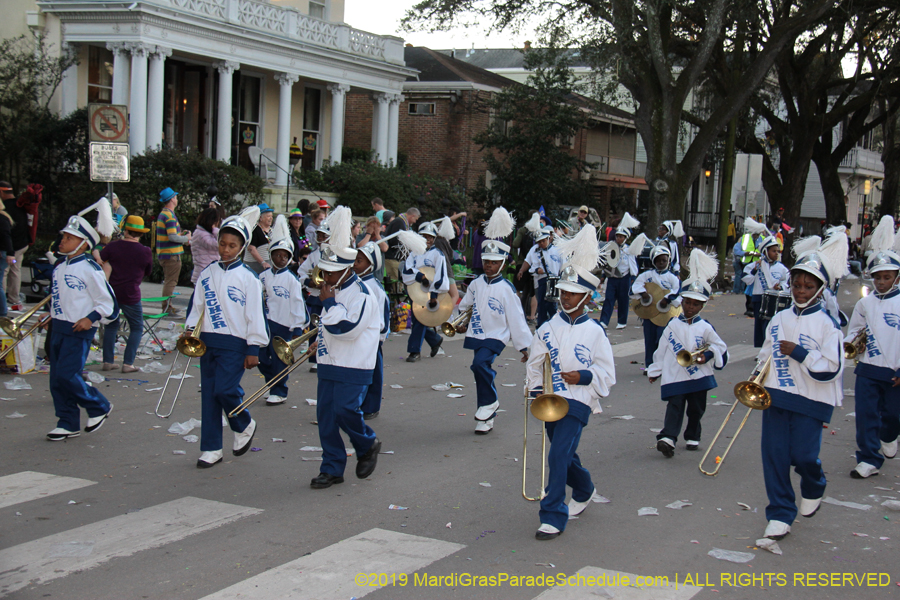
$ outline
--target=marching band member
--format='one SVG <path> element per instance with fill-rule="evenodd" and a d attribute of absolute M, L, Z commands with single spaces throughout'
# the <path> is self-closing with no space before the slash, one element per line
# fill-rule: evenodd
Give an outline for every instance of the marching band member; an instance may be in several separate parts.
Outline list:
<path fill-rule="evenodd" d="M 183 337 L 189 336 L 195 327 L 201 326 L 200 339 L 207 347 L 200 360 L 201 380 L 201 455 L 197 462 L 197 468 L 208 468 L 223 461 L 222 412 L 229 413 L 242 403 L 243 393 L 240 382 L 245 370 L 258 366 L 260 350 L 268 345 L 269 337 L 263 299 L 263 289 L 257 276 L 240 258 L 249 242 L 259 214 L 259 207 L 248 207 L 238 215 L 227 218 L 219 229 L 218 236 L 220 260 L 209 265 L 199 275 L 190 301 Z M 257 425 L 246 410 L 228 418 L 228 424 L 234 433 L 233 456 L 241 456 L 250 449 Z"/>
<path fill-rule="evenodd" d="M 97 388 L 86 385 L 82 375 L 92 340 L 96 331 L 96 322 L 102 319 L 113 321 L 119 317 L 119 305 L 102 269 L 90 256 L 91 249 L 98 244 L 101 236 L 110 236 L 115 227 L 109 202 L 106 198 L 102 199 L 76 216 L 72 216 L 62 231 L 58 251 L 66 259 L 57 262 L 52 274 L 51 296 L 49 318 L 43 317 L 43 325 L 45 329 L 52 324 L 49 335 L 49 359 L 52 366 L 49 373 L 49 385 L 58 425 L 46 435 L 50 441 L 60 441 L 80 436 L 80 407 L 84 408 L 88 416 L 84 432 L 92 433 L 101 427 L 114 407 Z M 95 209 L 99 212 L 97 230 L 81 216 Z"/>
<path fill-rule="evenodd" d="M 670 251 L 666 245 L 656 245 L 651 252 L 651 260 L 655 269 L 646 271 L 636 278 L 631 289 L 631 298 L 640 300 L 643 306 L 648 306 L 652 300 L 651 296 L 646 290 L 646 283 L 653 283 L 670 292 L 659 301 L 657 308 L 661 313 L 669 310 L 669 305 L 676 307 L 681 305 L 680 293 L 681 289 L 681 283 L 678 277 L 669 267 Z M 649 319 L 643 319 L 643 327 L 645 350 L 645 366 L 649 367 L 659 343 L 664 327 L 656 325 Z M 647 237 L 641 233 L 635 240 L 630 249 L 630 253 L 642 251 Z M 644 373 L 646 377 L 647 371 L 645 367 Z"/>
<path fill-rule="evenodd" d="M 851 317 L 845 342 L 852 343 L 860 332 L 865 334 L 865 349 L 858 354 L 855 389 L 856 414 L 857 466 L 850 473 L 851 477 L 862 479 L 878 474 L 885 458 L 894 458 L 897 453 L 897 439 L 900 432 L 900 336 L 897 331 L 900 327 L 900 291 L 897 286 L 900 275 L 900 237 L 895 240 L 893 217 L 884 215 L 873 233 L 870 243 L 872 253 L 867 262 L 868 270 L 873 279 L 875 290 L 857 302 Z"/>
<path fill-rule="evenodd" d="M 496 371 L 492 369 L 492 363 L 501 353 L 511 338 L 514 347 L 523 354 L 522 362 L 526 361 L 531 334 L 514 287 L 502 274 L 511 249 L 507 244 L 487 238 L 482 244 L 482 257 L 484 273 L 468 285 L 468 290 L 458 306 L 461 313 L 472 307 L 472 315 L 468 325 L 457 328 L 460 333 L 466 332 L 464 348 L 474 350 L 474 355 L 471 369 L 475 378 L 477 394 L 476 426 L 475 433 L 481 435 L 489 433 L 493 428 L 493 421 L 499 406 L 498 394 L 494 382 Z M 494 212 L 486 229 L 486 235 L 491 238 L 505 238 L 513 231 L 514 223 L 506 210 L 499 206 Z"/>
<path fill-rule="evenodd" d="M 669 220 L 663 222 L 658 229 L 658 236 L 654 243 L 656 245 L 663 245 L 670 250 L 670 268 L 679 279 L 681 266 L 680 261 L 680 253 L 678 243 L 680 239 L 684 236 L 684 232 L 681 220 Z"/>
<path fill-rule="evenodd" d="M 547 226 L 541 228 L 534 238 L 535 244 L 529 251 L 516 277 L 521 278 L 526 271 L 532 274 L 535 287 L 535 296 L 537 300 L 537 326 L 539 327 L 548 320 L 556 308 L 553 302 L 547 302 L 546 297 L 548 276 L 558 277 L 562 262 L 561 256 L 558 249 L 552 245 L 553 227 Z"/>
<path fill-rule="evenodd" d="M 773 236 L 769 236 L 757 245 L 757 249 L 762 255 L 761 259 L 747 265 L 744 269 L 743 282 L 749 286 L 752 285 L 752 304 L 754 316 L 754 347 L 762 347 L 767 321 L 762 316 L 760 311 L 764 292 L 768 290 L 780 290 L 788 284 L 789 270 L 778 260 L 780 249 L 777 241 Z"/>
<path fill-rule="evenodd" d="M 350 230 L 352 217 L 348 208 L 339 205 L 332 215 L 332 234 L 329 243 L 323 250 L 319 265 L 325 280 L 321 290 L 323 310 L 319 325 L 317 352 L 318 356 L 317 421 L 323 456 L 321 471 L 311 482 L 312 489 L 324 489 L 342 482 L 347 460 L 346 450 L 340 431 L 347 433 L 357 454 L 356 476 L 361 479 L 369 477 L 375 470 L 381 443 L 363 418 L 361 404 L 373 380 L 382 320 L 382 306 L 352 270 L 359 253 L 352 247 Z"/>
<path fill-rule="evenodd" d="M 640 222 L 626 212 L 620 222 L 615 234 L 615 242 L 619 249 L 620 260 L 616 268 L 604 277 L 600 277 L 601 285 L 606 279 L 606 292 L 600 318 L 600 322 L 604 327 L 608 327 L 612 316 L 614 306 L 618 303 L 618 323 L 616 329 L 624 329 L 627 325 L 629 302 L 628 297 L 632 279 L 638 275 L 637 258 L 628 252 L 629 248 L 627 241 L 631 234 L 631 228 L 639 226 Z"/>
<path fill-rule="evenodd" d="M 698 316 L 708 300 L 712 291 L 709 282 L 717 276 L 719 262 L 696 247 L 689 257 L 689 276 L 681 289 L 683 314 L 670 320 L 662 334 L 662 342 L 654 354 L 653 362 L 648 369 L 650 384 L 662 377 L 661 397 L 667 404 L 663 429 L 657 436 L 657 450 L 668 458 L 674 457 L 674 450 L 686 411 L 688 420 L 684 433 L 686 449 L 690 451 L 698 450 L 702 432 L 701 421 L 706 409 L 708 391 L 718 387 L 712 369 L 722 370 L 728 361 L 727 346 L 710 323 Z M 681 366 L 677 359 L 678 352 L 684 350 L 694 354 L 703 347 L 707 348 L 691 365 Z"/>
<path fill-rule="evenodd" d="M 438 235 L 436 227 L 433 223 L 428 222 L 421 226 L 418 233 L 426 240 L 427 250 L 421 254 L 412 254 L 406 258 L 401 275 L 403 283 L 408 286 L 418 284 L 428 289 L 430 295 L 429 308 L 437 308 L 437 298 L 439 294 L 448 292 L 450 283 L 447 271 L 447 266 L 443 253 L 433 245 Z M 442 337 L 431 328 L 423 326 L 415 317 L 415 313 L 411 312 L 412 329 L 407 346 L 408 355 L 406 362 L 419 362 L 423 340 L 427 342 L 431 349 L 430 357 L 436 356 L 442 343 Z M 435 272 L 433 281 L 428 280 L 420 270 L 423 267 L 433 267 Z"/>
<path fill-rule="evenodd" d="M 761 445 L 763 472 L 769 503 L 766 509 L 767 526 L 763 536 L 778 540 L 787 535 L 798 512 L 791 480 L 791 466 L 800 477 L 801 499 L 799 511 L 803 517 L 811 517 L 818 511 L 826 486 L 826 479 L 819 456 L 823 425 L 831 420 L 834 407 L 842 404 L 841 376 L 843 367 L 842 334 L 836 323 L 822 310 L 821 293 L 833 278 L 841 276 L 846 268 L 847 246 L 846 235 L 827 240 L 817 250 L 800 255 L 790 272 L 793 307 L 775 314 L 769 324 L 764 344 L 758 356 L 758 361 L 772 359 L 763 383 L 771 398 L 771 407 L 763 411 Z"/>
<path fill-rule="evenodd" d="M 305 300 L 307 309 L 309 314 L 321 315 L 322 305 L 319 286 L 313 281 L 311 275 L 317 266 L 321 256 L 322 247 L 329 241 L 331 234 L 331 229 L 328 221 L 322 221 L 316 229 L 316 247 L 309 255 L 304 262 L 298 266 L 297 275 L 307 293 Z M 309 358 L 310 372 L 316 372 L 317 366 L 315 353 Z M 310 344 L 314 343 L 316 338 L 312 338 Z"/>
<path fill-rule="evenodd" d="M 561 310 L 535 332 L 530 348 L 526 369 L 526 388 L 532 400 L 542 393 L 558 394 L 568 400 L 568 412 L 561 420 L 546 423 L 546 433 L 551 443 L 548 457 L 549 477 L 545 496 L 540 503 L 540 526 L 534 536 L 542 541 L 556 539 L 565 529 L 569 518 L 582 514 L 596 493 L 590 474 L 582 465 L 577 450 L 583 428 L 587 425 L 590 415 L 601 413 L 600 398 L 606 397 L 615 383 L 615 369 L 612 349 L 604 329 L 586 313 L 585 305 L 599 285 L 599 279 L 589 272 L 597 265 L 599 257 L 594 226 L 586 225 L 578 235 L 564 244 L 564 254 L 571 254 L 570 260 L 563 269 L 559 283 Z M 552 374 L 552 390 L 543 390 L 543 371 L 549 355 Z M 572 488 L 571 501 L 566 505 L 566 485 Z"/>
<path fill-rule="evenodd" d="M 289 269 L 295 246 L 291 236 L 285 216 L 279 214 L 272 229 L 271 242 L 269 249 L 272 266 L 261 273 L 259 277 L 265 296 L 265 305 L 271 342 L 259 353 L 259 369 L 267 383 L 280 374 L 287 366 L 280 359 L 274 349 L 274 341 L 277 336 L 286 341 L 302 335 L 304 329 L 309 323 L 309 317 L 303 297 L 303 290 L 299 278 Z M 266 404 L 274 406 L 284 403 L 287 399 L 289 375 L 285 375 L 269 392 L 266 398 Z"/>
<path fill-rule="evenodd" d="M 364 420 L 374 419 L 379 415 L 382 399 L 383 377 L 383 344 L 390 332 L 390 302 L 381 284 L 375 276 L 381 269 L 383 261 L 381 251 L 376 242 L 370 242 L 357 250 L 357 257 L 354 263 L 353 270 L 365 285 L 370 294 L 381 308 L 379 315 L 381 326 L 375 367 L 373 371 L 372 382 L 369 386 L 361 406 Z"/>

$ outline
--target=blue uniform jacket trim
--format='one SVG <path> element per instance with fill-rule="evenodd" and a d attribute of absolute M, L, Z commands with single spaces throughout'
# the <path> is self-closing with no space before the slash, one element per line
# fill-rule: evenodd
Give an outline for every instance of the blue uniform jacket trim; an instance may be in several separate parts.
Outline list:
<path fill-rule="evenodd" d="M 802 414 L 821 421 L 824 423 L 830 422 L 833 414 L 834 407 L 831 405 L 815 401 L 797 394 L 793 394 L 779 389 L 766 387 L 772 399 L 772 406 Z"/>
<path fill-rule="evenodd" d="M 290 328 L 271 320 L 267 320 L 269 329 L 270 337 L 269 347 L 273 347 L 274 339 L 277 336 L 289 342 L 293 336 L 294 332 L 292 332 Z"/>
<path fill-rule="evenodd" d="M 809 375 L 815 380 L 821 382 L 828 382 L 834 380 L 841 372 L 840 368 L 833 372 L 820 372 L 822 373 L 808 371 Z M 804 348 L 798 345 L 797 344 L 789 356 L 798 362 L 803 363 L 808 355 L 808 351 Z M 839 347 L 839 352 L 843 354 L 843 349 Z"/>
<path fill-rule="evenodd" d="M 93 339 L 98 328 L 94 327 L 85 331 L 74 332 L 72 328 L 74 327 L 75 323 L 59 319 L 53 318 L 51 331 L 53 335 L 57 334 L 71 336 L 83 339 Z"/>
<path fill-rule="evenodd" d="M 878 381 L 891 381 L 895 377 L 899 377 L 898 373 L 887 367 L 877 366 L 861 362 L 856 365 L 854 372 L 857 376 L 861 376 Z"/>
<path fill-rule="evenodd" d="M 260 348 L 254 345 L 248 345 L 245 339 L 235 336 L 225 334 L 208 332 L 201 331 L 200 338 L 208 347 L 229 350 L 241 353 L 245 356 L 258 356 Z"/>
<path fill-rule="evenodd" d="M 325 330 L 332 334 L 337 335 L 344 334 L 356 328 L 360 323 L 365 310 L 365 303 L 369 299 L 365 299 L 358 319 L 354 322 L 346 320 L 330 325 L 324 325 Z M 323 304 L 326 311 L 336 305 L 334 298 L 328 298 Z"/>
<path fill-rule="evenodd" d="M 502 353 L 506 346 L 503 342 L 495 339 L 477 339 L 470 337 L 466 337 L 464 341 L 464 349 L 477 350 L 485 348 L 498 355 Z"/>
<path fill-rule="evenodd" d="M 571 416 L 577 419 L 583 426 L 587 426 L 591 412 L 591 408 L 586 404 L 572 399 L 568 399 L 568 411 L 566 416 Z"/>
<path fill-rule="evenodd" d="M 593 377 L 593 373 L 589 370 L 578 370 L 580 377 L 579 381 L 577 385 L 581 385 L 586 386 L 591 384 Z"/>
<path fill-rule="evenodd" d="M 713 375 L 709 375 L 699 379 L 694 379 L 668 384 L 661 385 L 661 396 L 664 401 L 671 397 L 685 394 L 713 389 L 717 387 L 717 383 Z"/>
<path fill-rule="evenodd" d="M 339 381 L 344 383 L 360 385 L 371 385 L 374 369 L 359 369 L 323 364 L 319 364 L 317 370 L 318 378 L 333 381 Z"/>

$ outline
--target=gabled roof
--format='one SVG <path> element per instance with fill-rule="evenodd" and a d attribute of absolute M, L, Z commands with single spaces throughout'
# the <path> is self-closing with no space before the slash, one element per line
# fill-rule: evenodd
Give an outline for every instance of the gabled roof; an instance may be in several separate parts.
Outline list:
<path fill-rule="evenodd" d="M 409 76 L 406 81 L 433 82 L 467 82 L 500 89 L 520 84 L 512 80 L 484 69 L 453 58 L 446 54 L 424 47 L 405 46 L 404 51 L 405 63 L 407 67 L 419 70 L 418 76 Z"/>

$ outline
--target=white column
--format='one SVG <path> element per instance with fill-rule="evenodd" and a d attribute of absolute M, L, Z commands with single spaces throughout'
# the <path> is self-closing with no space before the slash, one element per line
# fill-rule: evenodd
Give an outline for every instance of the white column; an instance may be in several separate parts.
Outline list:
<path fill-rule="evenodd" d="M 233 74 L 241 65 L 231 61 L 224 61 L 213 64 L 219 74 L 219 84 L 217 130 L 216 158 L 225 162 L 230 162 L 231 156 L 232 126 L 232 98 Z"/>
<path fill-rule="evenodd" d="M 73 112 L 77 109 L 78 73 L 78 65 L 73 63 L 64 73 L 60 88 L 61 94 L 61 116 L 65 117 Z M 63 52 L 73 55 L 77 55 L 79 44 L 63 43 Z"/>
<path fill-rule="evenodd" d="M 377 137 L 375 147 L 378 161 L 383 164 L 387 164 L 388 158 L 388 142 L 389 120 L 388 110 L 390 98 L 389 94 L 379 93 L 374 96 L 376 110 L 373 119 L 373 124 L 377 119 Z"/>
<path fill-rule="evenodd" d="M 331 84 L 326 87 L 332 94 L 332 105 L 330 135 L 330 144 L 331 150 L 330 159 L 333 164 L 341 162 L 342 158 L 342 148 L 344 135 L 344 122 L 345 100 L 346 93 L 350 91 L 350 86 L 345 84 Z"/>
<path fill-rule="evenodd" d="M 147 146 L 146 142 L 147 110 L 148 56 L 150 47 L 141 43 L 136 43 L 131 46 L 132 59 L 131 64 L 131 84 L 130 88 L 129 123 L 130 127 L 129 138 L 132 156 L 143 153 Z"/>
<path fill-rule="evenodd" d="M 397 162 L 399 129 L 399 105 L 405 98 L 399 94 L 390 95 L 389 113 L 388 118 L 388 148 L 386 160 L 389 164 L 396 166 Z"/>
<path fill-rule="evenodd" d="M 107 43 L 107 49 L 111 51 L 114 55 L 112 103 L 122 105 L 128 105 L 128 92 L 130 83 L 128 57 L 128 49 L 126 43 Z"/>
<path fill-rule="evenodd" d="M 152 150 L 161 146 L 163 138 L 164 116 L 164 67 L 165 59 L 172 54 L 172 49 L 156 46 L 150 55 L 148 85 L 147 124 L 147 147 Z"/>
<path fill-rule="evenodd" d="M 371 124 L 371 148 L 373 152 L 377 152 L 378 136 L 378 126 L 380 105 L 376 100 L 377 94 L 373 93 L 371 96 L 373 104 L 373 114 Z"/>
<path fill-rule="evenodd" d="M 290 132 L 292 101 L 292 87 L 299 79 L 298 75 L 287 73 L 279 73 L 274 76 L 280 85 L 279 96 L 279 108 L 277 130 L 276 163 L 279 168 L 276 171 L 275 186 L 282 186 L 289 185 L 288 175 L 290 171 L 290 151 L 291 139 Z"/>

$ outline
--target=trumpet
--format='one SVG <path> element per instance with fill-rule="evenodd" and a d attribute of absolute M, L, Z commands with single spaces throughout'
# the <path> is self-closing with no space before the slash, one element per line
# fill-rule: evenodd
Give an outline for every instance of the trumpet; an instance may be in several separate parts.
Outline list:
<path fill-rule="evenodd" d="M 844 358 L 849 360 L 851 359 L 855 359 L 861 354 L 865 352 L 867 340 L 867 336 L 866 329 L 863 327 L 851 342 L 846 342 L 843 344 Z"/>
<path fill-rule="evenodd" d="M 457 318 L 452 321 L 444 322 L 441 326 L 441 330 L 444 335 L 448 337 L 452 337 L 459 333 L 459 328 L 467 325 L 471 318 L 474 307 L 470 307 L 458 315 Z"/>
<path fill-rule="evenodd" d="M 317 328 L 313 328 L 289 342 L 277 337 L 273 340 L 273 345 L 280 360 L 287 365 L 283 370 L 256 392 L 247 398 L 228 414 L 229 419 L 247 409 L 294 370 L 307 361 L 315 350 L 314 348 L 308 350 L 295 360 L 293 353 L 297 348 L 317 335 Z"/>
<path fill-rule="evenodd" d="M 526 399 L 525 408 L 522 483 L 522 496 L 529 501 L 541 501 L 546 495 L 545 485 L 547 465 L 546 444 L 547 437 L 545 422 L 554 422 L 563 418 L 568 412 L 568 401 L 563 397 L 553 393 L 552 374 L 553 376 L 552 365 L 548 353 L 543 366 L 543 393 L 539 395 L 531 402 L 530 411 L 533 416 L 542 421 L 542 453 L 541 472 L 542 490 L 539 496 L 529 497 L 526 490 L 527 462 L 528 422 L 529 406 Z"/>
<path fill-rule="evenodd" d="M 315 287 L 320 288 L 324 282 L 324 277 L 320 268 L 317 266 L 315 266 L 310 274 L 310 279 L 313 283 Z"/>
<path fill-rule="evenodd" d="M 688 367 L 697 363 L 697 359 L 709 349 L 710 345 L 705 343 L 693 352 L 683 349 L 676 353 L 676 359 L 678 364 L 683 367 Z"/>
<path fill-rule="evenodd" d="M 23 332 L 23 326 L 28 319 L 44 306 L 51 301 L 53 295 L 49 295 L 40 302 L 25 313 L 14 319 L 6 317 L 0 318 L 0 326 L 7 335 L 17 341 L 0 353 L 0 359 L 4 358 L 18 346 L 23 340 L 27 338 L 46 322 L 46 319 L 40 319 L 28 329 Z"/>
<path fill-rule="evenodd" d="M 767 360 L 759 370 L 752 373 L 750 379 L 736 384 L 734 390 L 736 398 L 718 431 L 711 441 L 698 466 L 702 473 L 709 476 L 716 476 L 732 446 L 743 428 L 753 410 L 765 410 L 771 406 L 771 397 L 768 391 L 762 385 L 771 367 L 772 361 L 772 355 Z M 747 406 L 748 410 L 724 452 L 717 460 L 718 464 L 712 471 L 705 470 L 703 465 L 727 423 L 736 409 L 739 403 Z"/>
<path fill-rule="evenodd" d="M 189 368 L 193 358 L 202 356 L 206 351 L 206 346 L 204 342 L 200 340 L 200 336 L 203 319 L 202 314 L 196 326 L 188 336 L 179 339 L 176 345 L 178 352 L 188 358 L 183 370 L 174 398 L 168 412 L 164 414 L 160 414 L 160 408 L 166 393 L 169 382 L 175 370 L 175 366 L 177 362 L 177 357 L 174 359 L 168 375 L 165 382 L 158 402 L 155 409 L 156 416 L 163 418 L 168 418 L 173 412 Z"/>

